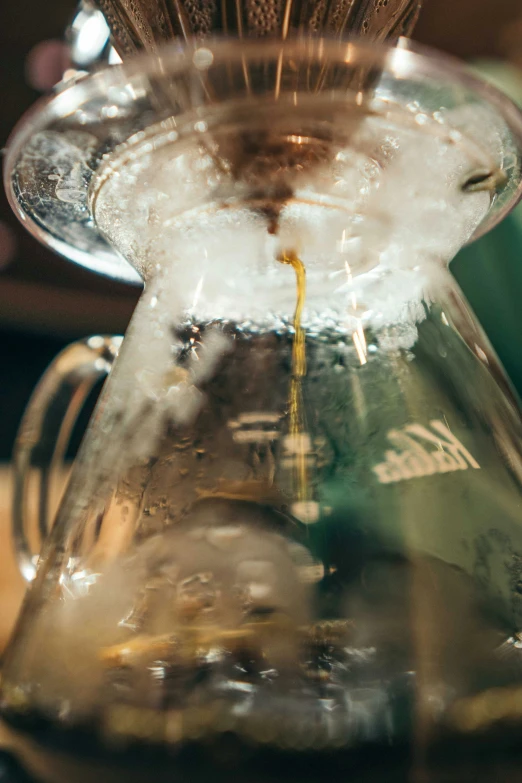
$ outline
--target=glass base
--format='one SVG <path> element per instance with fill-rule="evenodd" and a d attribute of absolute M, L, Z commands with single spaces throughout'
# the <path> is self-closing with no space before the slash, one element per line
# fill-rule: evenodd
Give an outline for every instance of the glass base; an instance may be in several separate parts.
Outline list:
<path fill-rule="evenodd" d="M 316 783 L 327 780 L 331 783 L 351 782 L 364 783 L 410 783 L 414 781 L 434 783 L 511 783 L 519 779 L 522 757 L 519 740 L 520 726 L 498 734 L 485 735 L 472 742 L 464 742 L 461 737 L 445 737 L 424 751 L 405 745 L 374 744 L 355 751 L 313 752 L 308 753 L 276 750 L 267 745 L 257 747 L 241 742 L 231 733 L 215 742 L 194 742 L 176 755 L 160 752 L 152 745 L 101 752 L 95 735 L 88 732 L 69 734 L 52 731 L 53 727 L 42 722 L 26 736 L 18 727 L 10 736 L 22 765 L 10 761 L 6 783 L 91 783 L 120 783 L 122 779 L 132 783 L 182 783 L 205 783 L 210 780 L 220 783 L 228 783 L 232 780 L 242 783 Z M 35 776 L 29 780 L 25 769 Z"/>

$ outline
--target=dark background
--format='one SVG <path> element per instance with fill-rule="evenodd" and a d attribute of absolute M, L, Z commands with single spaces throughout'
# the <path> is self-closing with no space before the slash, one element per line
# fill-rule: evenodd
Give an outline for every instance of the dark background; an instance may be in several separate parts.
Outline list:
<path fill-rule="evenodd" d="M 0 196 L 0 461 L 9 459 L 17 426 L 32 389 L 52 357 L 70 340 L 94 332 L 119 332 L 124 331 L 140 290 L 99 278 L 52 254 L 27 234 L 11 212 L 2 189 Z M 43 42 L 63 39 L 64 30 L 74 14 L 76 4 L 71 0 L 0 0 L 0 146 L 4 147 L 11 131 L 18 119 L 42 94 L 30 85 L 36 81 L 30 70 L 36 57 L 35 48 Z M 518 41 L 522 41 L 522 5 L 520 0 L 425 0 L 415 39 L 465 58 L 516 56 Z"/>

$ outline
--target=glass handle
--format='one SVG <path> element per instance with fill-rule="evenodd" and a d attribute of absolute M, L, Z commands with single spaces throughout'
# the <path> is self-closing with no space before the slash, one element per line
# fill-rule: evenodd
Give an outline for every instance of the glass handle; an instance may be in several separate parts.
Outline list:
<path fill-rule="evenodd" d="M 69 345 L 54 359 L 39 382 L 28 404 L 16 437 L 13 455 L 14 485 L 12 511 L 12 532 L 18 564 L 23 577 L 28 583 L 34 579 L 39 555 L 34 552 L 28 533 L 28 499 L 30 486 L 37 480 L 37 504 L 38 536 L 42 542 L 48 534 L 52 491 L 57 470 L 62 464 L 70 438 L 79 414 L 95 383 L 108 375 L 119 350 L 123 337 L 119 336 L 93 336 Z"/>

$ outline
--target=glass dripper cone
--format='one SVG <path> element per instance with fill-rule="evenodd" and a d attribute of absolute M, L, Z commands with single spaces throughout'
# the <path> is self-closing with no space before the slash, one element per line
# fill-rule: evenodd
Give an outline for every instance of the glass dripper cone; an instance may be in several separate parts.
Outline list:
<path fill-rule="evenodd" d="M 384 42 L 395 43 L 399 37 L 410 35 L 420 11 L 421 0 L 332 0 L 288 0 L 284 3 L 279 0 L 246 0 L 234 4 L 209 0 L 189 0 L 173 3 L 163 0 L 96 0 L 108 22 L 115 46 L 124 58 L 143 49 L 152 52 L 176 38 L 188 40 L 218 33 L 246 39 L 268 36 L 285 40 L 296 32 L 329 36 L 361 36 L 372 42 Z"/>

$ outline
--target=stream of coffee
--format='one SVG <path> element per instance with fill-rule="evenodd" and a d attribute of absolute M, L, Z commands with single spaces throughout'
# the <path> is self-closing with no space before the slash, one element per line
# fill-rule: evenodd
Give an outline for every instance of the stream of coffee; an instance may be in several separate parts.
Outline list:
<path fill-rule="evenodd" d="M 304 264 L 293 249 L 282 253 L 279 258 L 280 262 L 291 266 L 295 272 L 296 284 L 296 304 L 294 316 L 294 339 L 292 351 L 292 369 L 289 394 L 289 431 L 290 439 L 287 443 L 295 454 L 294 469 L 294 494 L 296 503 L 306 503 L 310 500 L 309 493 L 309 481 L 307 465 L 307 457 L 310 450 L 309 437 L 306 431 L 303 400 L 302 381 L 306 374 L 306 355 L 305 332 L 302 326 L 302 316 L 306 295 L 306 272 Z"/>

